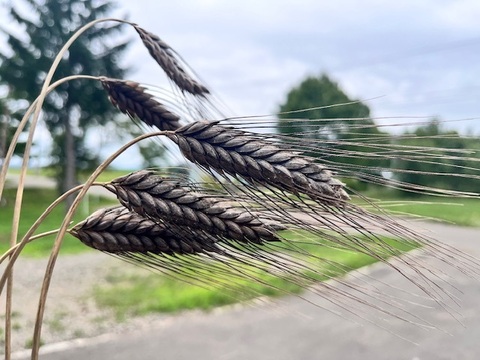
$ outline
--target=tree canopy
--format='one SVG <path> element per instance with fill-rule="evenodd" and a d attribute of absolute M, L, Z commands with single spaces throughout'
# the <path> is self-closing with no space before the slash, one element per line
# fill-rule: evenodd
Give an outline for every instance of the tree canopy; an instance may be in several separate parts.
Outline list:
<path fill-rule="evenodd" d="M 374 124 L 369 118 L 370 114 L 370 110 L 367 106 L 360 102 L 355 102 L 347 96 L 337 84 L 324 74 L 319 77 L 308 77 L 289 92 L 285 103 L 281 105 L 279 110 L 280 124 L 280 130 L 285 133 L 314 132 L 315 137 L 323 137 L 328 138 L 334 136 L 338 136 L 342 131 L 349 127 L 349 119 L 356 119 L 363 124 Z M 292 122 L 287 122 L 281 120 L 283 119 L 298 119 L 298 121 Z M 299 119 L 310 119 L 315 121 L 302 121 Z"/>
<path fill-rule="evenodd" d="M 359 101 L 349 98 L 338 85 L 324 74 L 319 77 L 308 77 L 288 93 L 286 100 L 280 107 L 279 112 L 278 131 L 282 134 L 287 134 L 302 138 L 306 141 L 313 140 L 318 150 L 312 153 L 307 147 L 306 152 L 313 156 L 322 157 L 323 161 L 335 163 L 349 164 L 354 169 L 377 168 L 381 166 L 388 167 L 388 161 L 384 159 L 376 159 L 369 156 L 377 150 L 369 144 L 374 143 L 384 143 L 390 141 L 388 134 L 381 132 L 370 117 L 370 110 L 368 106 Z"/>

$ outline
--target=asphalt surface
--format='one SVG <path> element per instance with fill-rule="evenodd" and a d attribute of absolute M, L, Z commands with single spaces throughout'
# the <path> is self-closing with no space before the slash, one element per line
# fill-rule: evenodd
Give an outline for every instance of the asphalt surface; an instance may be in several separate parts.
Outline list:
<path fill-rule="evenodd" d="M 332 313 L 336 309 L 333 303 L 320 299 L 318 295 L 306 294 L 307 299 L 317 302 L 318 307 L 298 297 L 287 298 L 275 303 L 228 308 L 208 314 L 190 313 L 169 318 L 148 331 L 108 336 L 46 348 L 40 358 L 52 360 L 109 359 L 121 360 L 140 359 L 210 360 L 215 359 L 268 359 L 275 360 L 308 359 L 409 359 L 413 360 L 440 359 L 480 359 L 480 280 L 472 278 L 452 269 L 441 268 L 451 275 L 450 284 L 458 290 L 451 289 L 459 298 L 462 307 L 449 312 L 423 298 L 414 298 L 416 303 L 402 304 L 405 310 L 435 325 L 436 329 L 429 329 L 382 314 L 370 307 L 363 307 L 359 313 L 372 322 L 362 320 L 347 312 L 342 317 Z M 367 275 L 379 280 L 373 283 L 378 291 L 393 296 L 386 303 L 393 303 L 393 298 L 413 293 L 417 289 L 385 265 L 376 264 L 366 270 L 364 276 L 357 273 L 349 278 L 349 283 L 362 286 Z M 462 251 L 480 258 L 480 229 L 470 229 L 434 224 L 428 224 L 439 240 L 453 244 Z M 392 289 L 391 285 L 403 288 L 407 292 L 402 292 Z M 357 302 L 348 302 L 351 309 L 357 306 Z M 16 356 L 17 360 L 29 357 Z"/>

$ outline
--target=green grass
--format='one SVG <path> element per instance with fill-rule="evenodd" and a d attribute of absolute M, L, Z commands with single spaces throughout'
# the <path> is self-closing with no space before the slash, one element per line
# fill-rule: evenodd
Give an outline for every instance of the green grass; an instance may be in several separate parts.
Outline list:
<path fill-rule="evenodd" d="M 135 170 L 123 170 L 107 169 L 100 174 L 96 181 L 99 182 L 107 182 L 119 177 L 124 176 L 130 173 Z M 88 172 L 90 173 L 84 173 L 80 175 L 80 181 L 86 181 L 90 175 L 92 173 Z"/>
<path fill-rule="evenodd" d="M 381 207 L 401 216 L 407 214 L 420 216 L 427 220 L 435 219 L 444 221 L 461 226 L 473 226 L 480 227 L 480 199 L 459 199 L 432 197 L 430 196 L 411 199 L 395 198 L 386 199 L 379 203 Z"/>
<path fill-rule="evenodd" d="M 474 199 L 458 199 L 454 201 L 447 199 L 438 199 L 438 198 L 433 201 L 427 200 L 428 204 L 405 204 L 395 209 L 407 213 L 414 213 L 418 215 L 447 221 L 457 225 L 470 226 L 480 226 L 480 200 Z"/>
<path fill-rule="evenodd" d="M 43 167 L 39 168 L 31 168 L 27 169 L 27 175 L 32 175 L 49 177 L 53 177 L 54 173 L 53 169 L 46 167 Z M 21 170 L 20 168 L 9 168 L 8 171 L 9 174 L 18 175 L 20 174 Z"/>
<path fill-rule="evenodd" d="M 46 189 L 26 189 L 24 193 L 24 198 L 19 230 L 20 237 L 24 235 L 30 227 L 50 204 L 58 197 L 54 190 Z M 13 209 L 15 201 L 16 189 L 5 189 L 3 196 L 3 203 L 0 209 L 1 216 L 0 227 L 0 252 L 5 252 L 9 247 L 10 238 L 13 214 Z M 23 254 L 36 257 L 46 256 L 50 253 L 54 238 L 54 236 L 50 236 L 45 238 L 39 239 L 27 245 L 23 251 Z M 109 206 L 115 202 L 94 196 L 90 196 L 88 202 L 84 202 L 74 218 L 75 222 L 81 221 L 93 211 L 100 207 Z M 45 220 L 36 233 L 37 234 L 55 229 L 60 226 L 64 216 L 65 210 L 64 206 L 59 205 Z M 90 249 L 68 234 L 63 245 L 61 253 L 66 254 L 78 253 Z"/>
<path fill-rule="evenodd" d="M 136 272 L 116 271 L 108 275 L 106 279 L 108 284 L 94 289 L 94 297 L 98 305 L 112 309 L 120 320 L 131 315 L 142 315 L 158 312 L 175 312 L 192 309 L 200 309 L 207 310 L 217 307 L 242 301 L 246 301 L 259 296 L 268 296 L 275 297 L 287 294 L 297 294 L 304 288 L 294 282 L 267 274 L 258 270 L 250 273 L 261 279 L 261 283 L 246 279 L 236 279 L 232 277 L 228 287 L 219 283 L 215 286 L 203 287 L 190 284 L 156 273 L 146 273 L 138 269 Z M 320 263 L 317 272 L 307 271 L 303 272 L 311 277 L 312 281 L 323 281 L 333 277 L 341 276 L 350 271 L 375 262 L 371 257 L 353 252 L 322 246 L 322 240 L 309 235 L 312 241 L 319 244 L 302 245 L 301 248 L 313 256 L 317 256 L 342 265 L 341 269 L 330 264 Z M 400 251 L 410 251 L 412 247 L 401 244 L 393 240 L 385 240 Z M 289 232 L 282 233 L 286 238 L 293 239 L 299 233 Z M 235 283 L 235 289 L 230 288 Z"/>

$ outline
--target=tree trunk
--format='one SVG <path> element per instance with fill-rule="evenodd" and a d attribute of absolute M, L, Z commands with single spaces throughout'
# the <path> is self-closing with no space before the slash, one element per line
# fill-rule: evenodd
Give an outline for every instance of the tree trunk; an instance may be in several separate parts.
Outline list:
<path fill-rule="evenodd" d="M 64 177 L 62 180 L 62 192 L 66 192 L 77 185 L 76 180 L 76 171 L 75 140 L 72 131 L 70 122 L 68 118 L 65 124 L 65 140 L 64 147 L 65 152 L 64 161 Z M 70 196 L 67 198 L 66 209 L 68 210 L 72 204 L 75 196 Z"/>
<path fill-rule="evenodd" d="M 3 165 L 3 161 L 6 155 L 7 149 L 7 140 L 8 122 L 4 115 L 0 113 L 0 165 L 4 166 Z"/>

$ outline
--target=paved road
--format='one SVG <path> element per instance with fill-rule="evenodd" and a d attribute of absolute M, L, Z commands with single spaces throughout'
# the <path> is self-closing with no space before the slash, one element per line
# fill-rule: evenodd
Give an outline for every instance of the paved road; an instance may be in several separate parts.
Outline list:
<path fill-rule="evenodd" d="M 70 348 L 43 354 L 40 359 L 58 360 L 103 359 L 128 360 L 132 359 L 199 360 L 226 359 L 230 360 L 253 359 L 289 360 L 294 359 L 415 359 L 421 360 L 433 359 L 480 359 L 480 281 L 455 272 L 451 283 L 465 293 L 460 295 L 463 326 L 445 311 L 411 304 L 407 305 L 408 310 L 437 325 L 440 329 L 429 330 L 389 317 L 384 322 L 376 311 L 364 309 L 364 313 L 378 324 L 383 323 L 388 331 L 368 323 L 359 324 L 353 316 L 340 317 L 298 298 L 288 298 L 281 303 L 228 309 L 208 314 L 188 314 L 171 318 L 146 332 L 131 333 L 94 339 L 77 345 L 71 344 Z M 429 225 L 443 241 L 456 244 L 458 248 L 480 258 L 480 230 L 459 228 L 442 225 Z M 394 284 L 410 289 L 408 284 L 384 265 L 374 265 L 367 273 L 386 283 L 377 285 L 380 291 L 392 293 L 386 284 Z M 361 276 L 351 281 L 359 283 L 365 278 Z M 417 344 L 400 339 L 405 336 Z M 330 304 L 324 303 L 330 310 L 334 307 Z M 318 300 L 318 296 L 308 298 Z"/>

